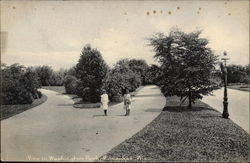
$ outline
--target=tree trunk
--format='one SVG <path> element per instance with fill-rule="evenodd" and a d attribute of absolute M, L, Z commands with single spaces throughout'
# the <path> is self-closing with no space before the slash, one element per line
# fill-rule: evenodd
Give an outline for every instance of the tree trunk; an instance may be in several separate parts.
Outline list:
<path fill-rule="evenodd" d="M 190 109 L 192 107 L 192 103 L 191 99 L 192 95 L 191 88 L 189 86 L 189 103 L 188 108 Z"/>

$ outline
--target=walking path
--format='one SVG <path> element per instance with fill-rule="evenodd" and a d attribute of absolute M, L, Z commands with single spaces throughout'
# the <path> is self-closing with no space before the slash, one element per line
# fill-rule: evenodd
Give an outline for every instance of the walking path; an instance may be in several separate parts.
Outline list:
<path fill-rule="evenodd" d="M 228 103 L 229 118 L 244 129 L 246 131 L 249 133 L 249 92 L 241 91 L 232 89 L 228 89 Z M 203 96 L 205 97 L 201 100 L 206 103 L 212 107 L 216 109 L 222 113 L 223 111 L 223 104 L 224 88 L 220 89 L 213 92 L 214 96 Z"/>
<path fill-rule="evenodd" d="M 124 116 L 123 103 L 111 106 L 108 111 L 108 116 L 103 116 L 103 109 L 77 109 L 73 107 L 73 102 L 68 96 L 60 94 L 56 92 L 47 90 L 41 90 L 48 98 L 46 102 L 34 108 L 5 120 L 1 121 L 1 152 L 2 160 L 17 161 L 17 160 L 22 161 L 28 160 L 37 161 L 58 161 L 62 160 L 67 161 L 92 161 L 104 154 L 120 143 L 129 138 L 148 124 L 157 116 L 158 116 L 165 104 L 165 99 L 157 86 L 146 86 L 139 91 L 137 95 L 133 98 L 131 114 L 128 118 Z"/>

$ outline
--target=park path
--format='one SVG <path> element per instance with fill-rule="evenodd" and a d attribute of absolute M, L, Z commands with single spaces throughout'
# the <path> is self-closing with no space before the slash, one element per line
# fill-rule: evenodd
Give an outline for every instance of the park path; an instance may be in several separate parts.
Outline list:
<path fill-rule="evenodd" d="M 232 89 L 228 89 L 228 103 L 229 118 L 249 133 L 249 92 L 241 91 Z M 213 91 L 213 95 L 215 96 L 204 96 L 202 100 L 202 101 L 206 103 L 217 110 L 222 113 L 223 111 L 223 102 L 224 88 L 223 88 Z"/>
<path fill-rule="evenodd" d="M 101 156 L 126 139 L 129 138 L 140 130 L 153 120 L 161 111 L 165 104 L 165 99 L 158 87 L 153 85 L 142 88 L 133 99 L 131 115 L 127 117 L 124 116 L 123 103 L 111 106 L 108 112 L 108 116 L 103 116 L 103 109 L 77 109 L 72 106 L 73 102 L 68 96 L 60 94 L 56 92 L 42 89 L 42 92 L 49 98 L 46 102 L 36 107 L 10 118 L 1 121 L 1 152 L 2 160 L 15 161 L 19 160 L 26 161 L 92 161 Z"/>

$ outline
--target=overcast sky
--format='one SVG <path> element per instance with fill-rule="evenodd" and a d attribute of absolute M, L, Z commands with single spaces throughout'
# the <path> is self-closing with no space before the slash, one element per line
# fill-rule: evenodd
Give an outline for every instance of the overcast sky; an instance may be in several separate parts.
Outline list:
<path fill-rule="evenodd" d="M 201 36 L 210 40 L 209 46 L 217 55 L 221 55 L 225 49 L 228 53 L 230 58 L 230 63 L 245 65 L 249 63 L 249 1 L 244 1 L 140 1 L 34 1 L 1 1 L 1 32 L 5 31 L 8 35 L 2 35 L 2 50 L 1 58 L 3 62 L 9 65 L 13 63 L 19 63 L 27 66 L 48 65 L 57 70 L 60 68 L 69 68 L 77 63 L 82 49 L 85 44 L 91 44 L 92 48 L 97 48 L 102 54 L 107 63 L 111 65 L 122 58 L 141 58 L 146 60 L 148 64 L 156 63 L 153 57 L 154 53 L 151 46 L 146 45 L 149 43 L 146 38 L 152 37 L 155 33 L 162 32 L 167 34 L 172 27 L 177 26 L 185 32 L 190 32 L 200 28 L 204 31 Z"/>

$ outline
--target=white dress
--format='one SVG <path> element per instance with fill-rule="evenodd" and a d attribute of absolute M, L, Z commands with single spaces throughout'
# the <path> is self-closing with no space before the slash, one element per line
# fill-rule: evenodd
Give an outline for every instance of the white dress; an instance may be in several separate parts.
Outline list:
<path fill-rule="evenodd" d="M 131 95 L 129 94 L 125 94 L 123 99 L 124 103 L 126 99 L 130 100 L 131 102 Z M 124 109 L 131 109 L 131 103 L 129 104 L 125 105 L 127 104 L 124 104 Z"/>
<path fill-rule="evenodd" d="M 108 103 L 109 99 L 108 101 L 108 95 L 107 94 L 103 94 L 102 96 L 101 94 L 101 98 L 102 106 L 101 106 L 103 110 L 107 110 L 108 108 Z"/>

